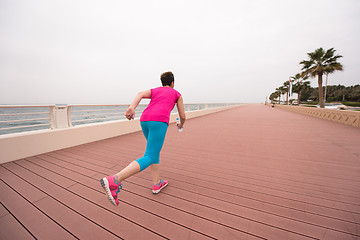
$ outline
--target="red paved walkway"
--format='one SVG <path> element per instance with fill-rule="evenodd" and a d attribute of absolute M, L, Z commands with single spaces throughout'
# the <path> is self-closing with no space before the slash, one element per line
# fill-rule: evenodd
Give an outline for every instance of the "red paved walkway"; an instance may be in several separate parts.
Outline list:
<path fill-rule="evenodd" d="M 151 194 L 151 176 L 147 170 L 129 179 L 124 184 L 124 190 L 120 193 L 121 204 L 116 208 L 108 202 L 98 181 L 104 175 L 112 174 L 143 154 L 145 145 L 144 138 L 140 132 L 41 155 L 1 165 L 0 170 L 0 239 L 117 239 L 323 239 L 360 239 L 360 129 L 324 120 L 259 105 L 247 105 L 228 111 L 188 120 L 184 132 L 178 133 L 174 125 L 170 126 L 161 156 L 162 171 L 163 177 L 169 180 L 169 186 L 158 195 Z"/>

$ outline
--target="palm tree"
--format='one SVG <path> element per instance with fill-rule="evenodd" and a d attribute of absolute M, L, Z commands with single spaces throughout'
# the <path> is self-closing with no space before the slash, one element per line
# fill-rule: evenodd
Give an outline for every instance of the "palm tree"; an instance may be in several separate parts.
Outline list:
<path fill-rule="evenodd" d="M 297 102 L 299 106 L 300 104 L 300 102 L 301 92 L 306 89 L 310 87 L 310 81 L 306 81 L 308 78 L 308 76 L 306 76 L 302 77 L 301 74 L 297 73 L 296 75 L 291 77 L 294 80 L 293 91 L 298 94 L 298 100 Z"/>
<path fill-rule="evenodd" d="M 305 70 L 302 72 L 302 76 L 309 76 L 313 77 L 318 76 L 319 96 L 320 107 L 324 109 L 324 101 L 322 83 L 322 77 L 324 73 L 331 73 L 337 70 L 342 71 L 344 66 L 340 63 L 336 61 L 343 56 L 339 55 L 334 55 L 335 51 L 332 47 L 325 52 L 322 48 L 318 48 L 314 52 L 308 53 L 309 60 L 304 60 L 299 63 L 303 65 L 302 70 Z"/>
<path fill-rule="evenodd" d="M 276 88 L 275 94 L 276 93 L 277 93 L 277 97 L 279 97 L 278 104 L 280 104 L 281 95 L 281 91 L 280 88 Z"/>
<path fill-rule="evenodd" d="M 328 76 L 329 74 L 334 72 L 336 70 L 330 67 L 328 67 L 325 69 L 326 77 L 325 89 L 324 98 L 324 102 L 326 102 L 327 96 L 327 88 Z"/>
<path fill-rule="evenodd" d="M 288 106 L 289 102 L 289 95 L 290 85 L 290 81 L 287 81 L 283 83 L 283 85 L 286 95 L 286 103 Z"/>
<path fill-rule="evenodd" d="M 271 101 L 272 104 L 275 100 L 275 99 L 279 97 L 279 93 L 276 91 L 277 92 L 273 92 L 270 96 L 269 98 Z"/>
<path fill-rule="evenodd" d="M 282 95 L 286 93 L 286 88 L 285 90 L 284 86 L 279 86 L 281 87 L 276 88 L 276 92 L 278 92 L 279 98 L 279 103 L 280 105 L 281 97 Z"/>
<path fill-rule="evenodd" d="M 278 104 L 280 104 L 281 94 L 282 96 L 282 91 L 279 86 L 277 89 L 276 87 L 276 92 L 279 99 L 278 100 Z"/>

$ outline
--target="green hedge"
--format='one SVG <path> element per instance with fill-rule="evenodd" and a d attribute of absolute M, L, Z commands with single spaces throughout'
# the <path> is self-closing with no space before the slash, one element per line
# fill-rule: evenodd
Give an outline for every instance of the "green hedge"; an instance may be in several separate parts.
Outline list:
<path fill-rule="evenodd" d="M 360 102 L 340 102 L 343 104 L 347 106 L 358 107 L 360 107 Z"/>
<path fill-rule="evenodd" d="M 303 104 L 305 105 L 301 104 L 301 107 L 309 107 L 316 108 L 316 105 L 308 104 Z"/>
<path fill-rule="evenodd" d="M 360 107 L 360 102 L 343 102 L 345 101 L 341 102 L 344 105 L 354 107 Z M 301 104 L 302 106 L 309 107 L 317 107 L 315 106 L 319 103 L 317 102 L 305 102 Z M 336 103 L 340 103 L 338 102 L 333 102 Z M 326 102 L 329 103 L 331 102 Z"/>

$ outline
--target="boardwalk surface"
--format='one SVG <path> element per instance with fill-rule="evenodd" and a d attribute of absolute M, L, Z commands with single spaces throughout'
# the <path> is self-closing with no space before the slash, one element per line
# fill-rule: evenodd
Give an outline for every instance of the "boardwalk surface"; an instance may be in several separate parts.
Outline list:
<path fill-rule="evenodd" d="M 156 196 L 151 193 L 152 184 L 150 172 L 146 170 L 124 182 L 124 188 L 120 195 L 120 205 L 116 208 L 108 202 L 99 183 L 101 177 L 115 173 L 133 160 L 142 156 L 146 142 L 141 132 L 118 137 L 36 156 L 0 165 L 0 239 L 200 239 L 332 239 L 337 240 L 360 239 L 360 129 L 324 120 L 259 105 L 247 105 L 235 109 L 188 120 L 183 132 L 179 133 L 174 125 L 170 125 L 161 157 L 161 169 L 162 177 L 169 180 L 169 186 Z"/>

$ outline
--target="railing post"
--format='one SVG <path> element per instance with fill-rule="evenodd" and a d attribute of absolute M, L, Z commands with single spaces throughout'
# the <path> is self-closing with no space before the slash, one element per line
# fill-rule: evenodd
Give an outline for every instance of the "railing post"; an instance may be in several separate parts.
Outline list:
<path fill-rule="evenodd" d="M 68 106 L 67 109 L 67 115 L 68 127 L 72 127 L 71 116 L 71 106 Z"/>
<path fill-rule="evenodd" d="M 49 111 L 50 119 L 50 129 L 54 129 L 54 110 L 55 106 L 50 106 L 50 113 Z"/>
<path fill-rule="evenodd" d="M 67 106 L 55 106 L 55 128 L 65 128 L 69 127 L 68 124 L 67 110 Z"/>

